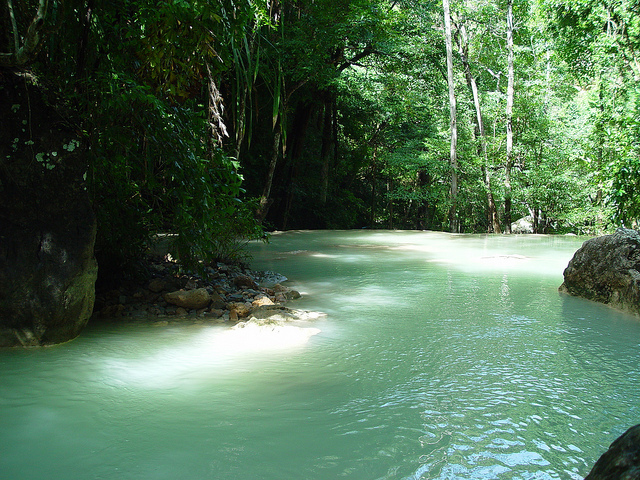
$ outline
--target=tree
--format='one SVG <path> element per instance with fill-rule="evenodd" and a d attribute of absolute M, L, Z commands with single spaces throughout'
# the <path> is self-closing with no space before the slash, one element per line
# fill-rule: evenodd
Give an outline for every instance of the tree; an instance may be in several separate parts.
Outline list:
<path fill-rule="evenodd" d="M 172 254 L 187 265 L 198 265 L 198 261 L 239 255 L 238 240 L 246 236 L 259 235 L 251 216 L 251 201 L 242 201 L 241 177 L 238 164 L 223 152 L 220 143 L 226 129 L 218 87 L 232 55 L 226 41 L 244 28 L 244 24 L 255 10 L 253 2 L 149 2 L 145 0 L 119 0 L 108 4 L 71 0 L 66 2 L 34 0 L 20 3 L 16 10 L 9 0 L 1 21 L 15 26 L 31 24 L 20 45 L 14 27 L 12 41 L 1 45 L 3 61 L 29 70 L 30 75 L 46 86 L 61 116 L 74 125 L 80 143 L 87 148 L 89 164 L 87 175 L 88 187 L 99 222 L 96 249 L 104 275 L 112 265 L 115 274 L 141 256 L 155 233 L 176 234 Z M 30 66 L 17 64 L 24 55 L 32 55 Z M 43 40 L 41 48 L 32 46 L 36 36 Z M 27 22 L 28 12 L 36 12 L 35 20 Z"/>
<path fill-rule="evenodd" d="M 591 106 L 586 127 L 591 133 L 584 152 L 597 193 L 593 201 L 602 212 L 606 208 L 605 201 L 615 210 L 612 219 L 615 224 L 631 226 L 637 224 L 640 199 L 635 193 L 636 171 L 634 159 L 640 154 L 638 118 L 640 107 L 638 102 L 640 71 L 637 53 L 640 47 L 640 7 L 632 1 L 610 2 L 592 0 L 577 3 L 559 0 L 541 2 L 547 21 L 547 31 L 562 59 L 567 62 L 581 94 L 589 94 Z"/>
<path fill-rule="evenodd" d="M 457 216 L 458 178 L 457 145 L 457 120 L 456 101 L 453 60 L 452 33 L 449 0 L 443 0 L 444 25 L 447 67 L 447 80 L 449 92 L 450 120 L 450 129 L 451 133 L 450 148 L 451 188 L 450 194 L 451 204 L 449 217 L 450 219 L 450 228 L 452 232 L 459 232 L 460 228 Z"/>
<path fill-rule="evenodd" d="M 507 48 L 507 59 L 508 71 L 507 78 L 508 80 L 506 106 L 506 149 L 505 172 L 505 233 L 511 233 L 511 226 L 512 218 L 511 214 L 512 204 L 512 195 L 511 174 L 513 159 L 513 119 L 514 85 L 515 81 L 514 62 L 513 25 L 513 0 L 507 0 L 506 28 Z"/>
<path fill-rule="evenodd" d="M 501 233 L 501 229 L 498 218 L 498 214 L 493 194 L 489 161 L 487 153 L 487 141 L 478 88 L 475 77 L 472 72 L 468 57 L 469 43 L 466 26 L 463 22 L 459 22 L 456 26 L 458 34 L 456 38 L 458 42 L 460 58 L 463 64 L 466 80 L 472 96 L 475 113 L 474 119 L 476 124 L 475 133 L 479 143 L 479 152 L 482 158 L 481 169 L 483 179 L 486 191 L 487 203 L 488 233 Z"/>

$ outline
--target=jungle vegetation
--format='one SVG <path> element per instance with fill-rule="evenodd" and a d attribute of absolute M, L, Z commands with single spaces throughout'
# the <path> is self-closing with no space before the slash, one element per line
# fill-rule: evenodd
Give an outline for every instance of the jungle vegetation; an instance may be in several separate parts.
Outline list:
<path fill-rule="evenodd" d="M 512 221 L 529 216 L 535 233 L 599 234 L 621 226 L 635 227 L 640 217 L 640 3 L 634 0 L 109 0 L 0 0 L 0 68 L 23 71 L 46 92 L 50 102 L 74 128 L 87 153 L 87 184 L 98 221 L 97 253 L 111 262 L 124 264 L 138 257 L 155 233 L 176 233 L 175 255 L 185 261 L 241 257 L 242 239 L 257 238 L 270 229 L 360 228 L 427 229 L 461 232 L 511 233 Z"/>

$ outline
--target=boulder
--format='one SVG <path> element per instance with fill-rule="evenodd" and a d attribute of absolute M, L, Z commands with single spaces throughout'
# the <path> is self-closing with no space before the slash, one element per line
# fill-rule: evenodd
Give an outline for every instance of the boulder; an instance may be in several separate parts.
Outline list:
<path fill-rule="evenodd" d="M 533 216 L 526 216 L 519 219 L 511 224 L 511 230 L 513 234 L 534 234 L 533 222 L 534 222 Z"/>
<path fill-rule="evenodd" d="M 603 303 L 620 310 L 635 314 L 640 314 L 640 235 L 637 231 L 628 229 L 618 229 L 614 234 L 597 237 L 584 242 L 582 246 L 574 255 L 564 272 L 564 281 L 558 290 L 562 292 Z"/>
<path fill-rule="evenodd" d="M 0 114 L 3 120 L 0 132 L 0 223 L 0 346 L 32 346 L 56 344 L 70 340 L 77 336 L 89 320 L 94 307 L 97 264 L 94 255 L 96 222 L 86 189 L 85 177 L 88 164 L 83 140 L 77 129 L 45 101 L 45 96 L 27 74 L 0 69 Z"/>
<path fill-rule="evenodd" d="M 585 480 L 636 480 L 640 479 L 640 425 L 636 425 L 628 430 L 611 444 L 610 448 L 598 459 L 590 473 L 585 478 Z"/>
<path fill-rule="evenodd" d="M 211 297 L 208 291 L 204 288 L 198 288 L 200 289 L 188 290 L 181 290 L 167 293 L 162 296 L 167 303 L 186 309 L 198 309 L 205 308 L 211 303 Z"/>

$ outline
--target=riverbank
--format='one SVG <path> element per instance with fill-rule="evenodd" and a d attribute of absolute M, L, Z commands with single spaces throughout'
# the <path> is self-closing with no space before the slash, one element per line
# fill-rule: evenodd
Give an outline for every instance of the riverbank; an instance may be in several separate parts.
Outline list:
<path fill-rule="evenodd" d="M 165 258 L 149 256 L 146 260 L 145 268 L 147 273 L 143 280 L 123 280 L 117 285 L 97 289 L 92 321 L 124 319 L 146 321 L 158 325 L 189 322 L 198 323 L 227 323 L 234 324 L 251 319 L 257 320 L 278 317 L 277 319 L 304 319 L 305 314 L 284 306 L 301 297 L 301 293 L 283 284 L 288 280 L 285 276 L 272 272 L 254 271 L 242 266 L 219 263 L 204 268 L 200 273 L 186 272 L 181 269 L 180 265 Z"/>

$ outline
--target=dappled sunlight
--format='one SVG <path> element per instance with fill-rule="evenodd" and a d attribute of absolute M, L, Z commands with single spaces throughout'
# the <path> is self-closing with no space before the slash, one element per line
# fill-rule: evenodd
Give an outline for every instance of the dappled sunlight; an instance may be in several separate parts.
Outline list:
<path fill-rule="evenodd" d="M 151 389 L 167 389 L 179 386 L 194 386 L 209 380 L 237 373 L 241 369 L 267 356 L 294 351 L 304 346 L 309 338 L 321 332 L 316 328 L 288 325 L 270 325 L 260 326 L 248 323 L 231 328 L 218 326 L 195 328 L 189 335 L 185 335 L 184 327 L 179 333 L 182 339 L 179 343 L 171 340 L 163 344 L 153 343 L 128 356 L 114 356 L 104 360 L 104 383 Z"/>

